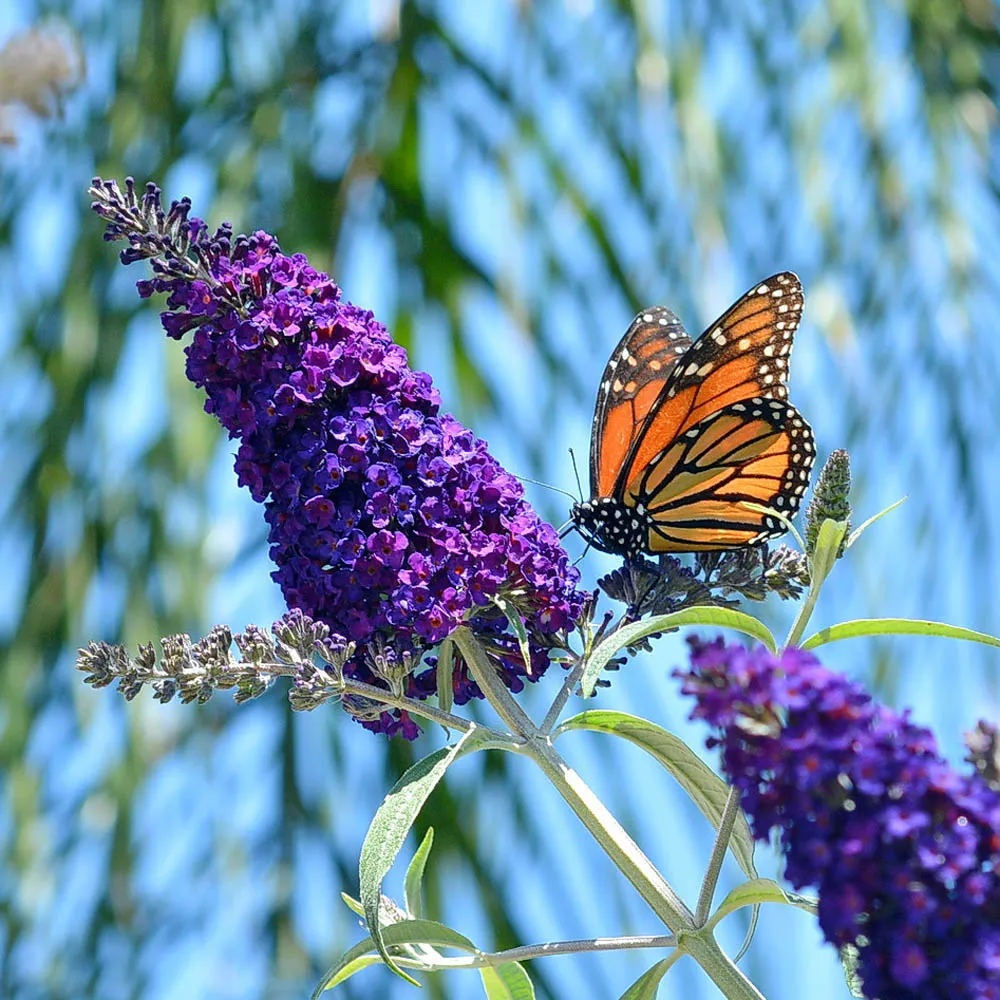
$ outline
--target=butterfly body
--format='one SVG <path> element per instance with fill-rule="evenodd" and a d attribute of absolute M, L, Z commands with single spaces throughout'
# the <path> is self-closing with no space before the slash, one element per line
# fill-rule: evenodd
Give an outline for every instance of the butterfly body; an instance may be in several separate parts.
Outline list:
<path fill-rule="evenodd" d="M 591 500 L 574 505 L 571 517 L 578 531 L 595 548 L 631 559 L 643 553 L 720 551 L 758 543 L 785 532 L 783 521 L 762 506 L 788 519 L 794 514 L 805 491 L 815 454 L 811 429 L 787 399 L 788 358 L 803 304 L 801 285 L 795 275 L 784 271 L 754 286 L 693 343 L 672 311 L 658 306 L 637 315 L 607 364 L 598 392 L 591 442 Z"/>

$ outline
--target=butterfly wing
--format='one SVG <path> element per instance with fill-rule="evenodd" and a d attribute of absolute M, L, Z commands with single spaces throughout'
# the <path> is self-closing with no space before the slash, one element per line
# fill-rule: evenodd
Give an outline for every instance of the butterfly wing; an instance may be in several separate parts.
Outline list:
<path fill-rule="evenodd" d="M 590 452 L 591 496 L 609 496 L 651 409 L 661 395 L 668 379 L 691 346 L 691 340 L 677 316 L 666 307 L 652 307 L 639 313 L 610 357 L 600 383 L 595 409 Z"/>
<path fill-rule="evenodd" d="M 732 405 L 756 398 L 786 402 L 789 355 L 804 303 L 800 279 L 788 271 L 768 277 L 744 294 L 717 322 L 711 325 L 672 367 L 668 378 L 661 382 L 656 398 L 648 407 L 641 425 L 631 438 L 625 456 L 616 467 L 618 473 L 609 489 L 594 495 L 618 495 L 628 504 L 639 502 L 640 480 L 657 455 L 665 452 L 691 429 Z"/>
<path fill-rule="evenodd" d="M 647 551 L 654 553 L 723 550 L 760 542 L 786 532 L 781 521 L 747 504 L 768 506 L 791 518 L 796 511 L 807 486 L 815 451 L 811 429 L 798 412 L 787 401 L 759 396 L 743 402 L 729 404 L 689 428 L 643 468 L 629 488 L 625 503 L 644 511 L 649 528 Z"/>

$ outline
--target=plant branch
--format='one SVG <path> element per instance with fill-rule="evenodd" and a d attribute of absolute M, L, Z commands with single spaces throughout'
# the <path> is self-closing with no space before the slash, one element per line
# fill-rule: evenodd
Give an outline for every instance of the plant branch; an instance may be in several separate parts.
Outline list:
<path fill-rule="evenodd" d="M 729 845 L 734 825 L 740 810 L 740 799 L 738 791 L 731 787 L 720 821 L 712 851 L 697 903 L 695 914 L 696 925 L 700 927 L 707 921 L 721 870 Z"/>
<path fill-rule="evenodd" d="M 540 733 L 547 735 L 551 733 L 572 691 L 580 681 L 583 673 L 585 662 L 585 657 L 581 655 L 577 659 L 570 671 L 566 676 L 560 689 L 552 703 L 540 727 Z"/>

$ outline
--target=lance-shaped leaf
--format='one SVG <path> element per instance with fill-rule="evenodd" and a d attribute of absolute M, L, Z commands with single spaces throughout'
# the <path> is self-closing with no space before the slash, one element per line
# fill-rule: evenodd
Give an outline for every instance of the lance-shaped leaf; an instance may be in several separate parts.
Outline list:
<path fill-rule="evenodd" d="M 415 918 L 423 917 L 423 878 L 427 860 L 433 843 L 434 831 L 431 826 L 427 831 L 407 870 L 404 882 L 404 904 L 409 914 Z"/>
<path fill-rule="evenodd" d="M 565 721 L 554 733 L 554 737 L 571 730 L 586 730 L 608 733 L 628 740 L 654 757 L 677 781 L 714 827 L 718 828 L 729 794 L 729 786 L 677 736 L 647 720 L 625 713 L 607 710 L 595 710 L 581 713 Z M 745 874 L 754 879 L 757 874 L 753 861 L 754 841 L 747 821 L 742 812 L 736 818 L 730 843 L 730 849 Z"/>
<path fill-rule="evenodd" d="M 444 712 L 450 712 L 452 708 L 454 692 L 453 686 L 454 682 L 453 674 L 454 670 L 454 643 L 450 636 L 442 641 L 438 651 L 438 660 L 436 672 L 436 686 L 438 705 Z"/>
<path fill-rule="evenodd" d="M 454 948 L 475 955 L 480 954 L 479 949 L 465 936 L 441 923 L 425 920 L 404 920 L 380 929 L 384 948 L 397 948 L 410 945 L 418 945 Z M 370 934 L 344 954 L 328 971 L 312 994 L 312 1000 L 316 1000 L 325 991 L 333 988 L 364 969 L 383 962 L 385 958 L 371 952 L 381 952 L 373 938 Z M 396 956 L 396 960 L 406 964 L 412 968 L 434 971 L 445 966 L 421 958 Z M 407 976 L 416 985 L 421 985 Z"/>
<path fill-rule="evenodd" d="M 679 949 L 666 958 L 658 962 L 649 969 L 622 994 L 619 1000 L 654 1000 L 657 994 L 660 982 L 668 970 L 683 954 Z"/>
<path fill-rule="evenodd" d="M 1000 638 L 963 627 L 932 621 L 899 618 L 859 619 L 830 626 L 813 634 L 801 644 L 801 648 L 808 650 L 830 642 L 848 638 L 882 635 L 921 635 L 964 640 L 1000 647 Z"/>
<path fill-rule="evenodd" d="M 390 969 L 412 984 L 419 985 L 396 965 L 386 951 L 378 917 L 383 879 L 393 864 L 421 808 L 450 765 L 461 756 L 490 747 L 505 748 L 507 744 L 491 735 L 474 728 L 467 733 L 453 746 L 441 748 L 411 766 L 388 794 L 376 813 L 363 842 L 359 865 L 360 893 L 368 929 L 383 960 Z"/>
<path fill-rule="evenodd" d="M 748 906 L 757 906 L 763 903 L 780 903 L 797 907 L 816 916 L 817 903 L 814 899 L 784 890 L 775 880 L 764 878 L 758 878 L 744 883 L 732 890 L 725 898 L 708 922 L 707 927 L 712 929 L 724 918 L 738 909 Z"/>
<path fill-rule="evenodd" d="M 512 628 L 517 639 L 520 651 L 525 664 L 527 675 L 532 676 L 531 656 L 527 633 L 523 619 L 514 604 L 507 598 L 497 595 L 492 598 L 493 602 L 504 614 Z"/>
<path fill-rule="evenodd" d="M 810 593 L 817 592 L 831 571 L 839 556 L 849 528 L 848 522 L 825 519 L 820 527 L 816 545 L 809 560 L 810 578 Z"/>
<path fill-rule="evenodd" d="M 904 496 L 878 513 L 870 517 L 849 535 L 844 548 L 848 549 L 855 544 L 865 530 L 877 521 L 901 505 L 908 498 Z"/>
<path fill-rule="evenodd" d="M 649 636 L 688 625 L 707 625 L 729 628 L 746 634 L 760 641 L 773 652 L 777 647 L 774 637 L 764 624 L 747 614 L 730 609 L 706 606 L 691 608 L 650 618 L 617 629 L 596 646 L 588 658 L 581 679 L 581 686 L 584 697 L 590 697 L 601 673 L 619 651 Z"/>
<path fill-rule="evenodd" d="M 524 967 L 515 961 L 494 967 L 484 967 L 479 970 L 487 1000 L 535 1000 L 535 993 L 533 985 Z"/>

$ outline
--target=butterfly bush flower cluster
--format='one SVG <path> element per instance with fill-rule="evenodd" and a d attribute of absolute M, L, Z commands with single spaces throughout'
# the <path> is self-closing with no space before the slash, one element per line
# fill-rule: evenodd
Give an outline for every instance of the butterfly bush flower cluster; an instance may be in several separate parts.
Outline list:
<path fill-rule="evenodd" d="M 235 464 L 239 480 L 265 508 L 275 578 L 289 607 L 303 610 L 359 649 L 344 671 L 356 680 L 379 683 L 372 664 L 392 662 L 407 675 L 404 687 L 409 697 L 425 697 L 437 690 L 433 661 L 420 658 L 465 622 L 478 635 L 511 691 L 545 672 L 550 646 L 577 620 L 585 597 L 554 529 L 542 521 L 525 500 L 522 485 L 489 454 L 486 443 L 445 412 L 429 375 L 410 369 L 406 354 L 370 312 L 343 299 L 339 287 L 299 254 L 285 255 L 271 235 L 236 236 L 225 226 L 210 237 L 202 221 L 190 216 L 188 199 L 162 210 L 159 189 L 150 184 L 140 196 L 129 179 L 123 193 L 115 183 L 94 179 L 95 210 L 107 220 L 105 239 L 129 241 L 122 262 L 150 259 L 154 277 L 137 283 L 141 296 L 168 295 L 162 322 L 169 338 L 193 337 L 186 349 L 188 378 L 207 393 L 206 408 L 239 443 Z M 499 596 L 511 600 L 526 622 L 531 662 L 526 664 L 506 619 L 493 601 Z M 381 712 L 363 722 L 369 728 L 413 737 L 418 729 L 406 713 Z M 454 702 L 482 696 L 457 655 L 454 674 Z"/>
<path fill-rule="evenodd" d="M 881 1000 L 946 1000 L 1000 998 L 1000 797 L 980 776 L 956 773 L 941 757 L 930 732 L 873 700 L 859 685 L 822 666 L 811 654 L 792 648 L 780 654 L 694 640 L 689 670 L 679 671 L 684 692 L 698 699 L 691 718 L 704 719 L 721 732 L 708 743 L 721 746 L 724 770 L 741 795 L 757 838 L 764 840 L 776 829 L 793 887 L 818 886 L 820 923 L 827 939 L 839 948 L 855 948 L 864 995 Z"/>

